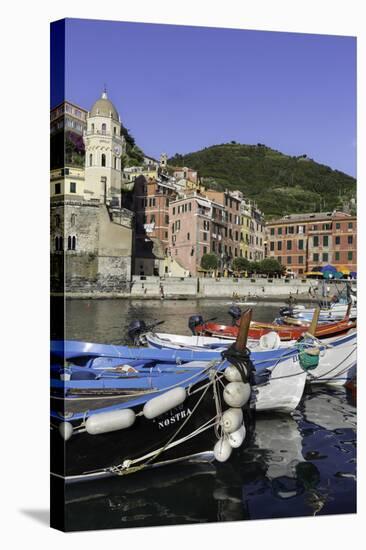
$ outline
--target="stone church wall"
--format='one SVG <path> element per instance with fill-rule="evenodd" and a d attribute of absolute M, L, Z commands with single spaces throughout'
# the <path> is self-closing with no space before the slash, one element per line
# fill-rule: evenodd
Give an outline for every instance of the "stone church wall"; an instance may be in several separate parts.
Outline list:
<path fill-rule="evenodd" d="M 105 205 L 83 201 L 53 201 L 51 205 L 51 291 L 57 293 L 63 292 L 70 293 L 94 293 L 125 292 L 129 290 L 131 274 L 131 261 L 132 229 L 113 222 Z M 56 237 L 63 237 L 63 251 L 56 249 Z M 125 212 L 121 218 L 125 224 L 128 217 Z M 70 249 L 73 245 L 73 236 L 75 240 L 75 250 Z M 130 214 L 130 223 L 133 218 Z"/>

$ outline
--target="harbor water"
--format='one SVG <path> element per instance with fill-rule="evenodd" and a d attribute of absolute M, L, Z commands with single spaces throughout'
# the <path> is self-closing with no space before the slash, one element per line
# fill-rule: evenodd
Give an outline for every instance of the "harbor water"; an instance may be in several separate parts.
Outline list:
<path fill-rule="evenodd" d="M 352 513 L 356 513 L 356 410 L 355 395 L 342 387 L 313 386 L 308 388 L 297 410 L 292 414 L 257 414 L 245 444 L 233 454 L 227 463 L 183 464 L 158 468 L 127 476 L 89 483 L 71 485 L 66 488 L 66 521 L 68 530 L 79 530 L 180 524 Z M 94 342 L 120 344 L 126 343 L 126 328 L 133 319 L 142 319 L 147 323 L 157 320 L 166 321 L 159 329 L 166 332 L 189 334 L 187 320 L 190 315 L 200 313 L 206 318 L 216 317 L 221 321 L 229 323 L 228 300 L 206 300 L 179 301 L 87 300 L 70 300 L 65 303 L 66 338 Z M 253 318 L 260 321 L 271 321 L 277 314 L 280 303 L 261 303 L 253 305 Z M 52 337 L 61 337 L 58 331 Z"/>

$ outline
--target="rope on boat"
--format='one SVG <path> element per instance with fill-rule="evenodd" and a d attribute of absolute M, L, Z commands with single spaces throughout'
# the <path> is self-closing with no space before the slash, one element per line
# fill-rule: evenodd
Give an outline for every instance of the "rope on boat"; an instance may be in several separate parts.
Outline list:
<path fill-rule="evenodd" d="M 133 460 L 126 459 L 122 464 L 111 468 L 108 470 L 119 475 L 124 475 L 141 470 L 157 458 L 166 450 L 174 445 L 173 442 L 189 421 L 197 409 L 209 389 L 210 385 L 214 385 L 216 372 L 214 373 L 210 383 L 206 385 L 205 389 L 195 405 L 191 413 L 184 421 L 163 447 L 144 456 Z M 200 433 L 203 429 L 199 429 L 179 441 L 175 442 L 176 445 L 184 442 Z M 207 427 L 203 428 L 207 429 L 211 426 L 208 425 L 213 419 L 216 426 L 219 414 L 218 410 L 216 416 L 212 419 L 206 422 Z M 132 466 L 144 459 L 147 459 L 143 464 L 136 466 Z"/>
<path fill-rule="evenodd" d="M 222 417 L 222 405 L 220 396 L 217 387 L 217 381 L 221 381 L 219 376 L 217 372 L 214 374 L 212 382 L 213 386 L 214 402 L 215 400 L 216 411 L 217 415 L 216 415 L 220 420 Z M 215 434 L 218 440 L 220 438 L 219 430 L 220 424 L 218 421 L 215 425 Z"/>
<path fill-rule="evenodd" d="M 309 377 L 313 380 L 321 380 L 332 372 L 337 369 L 353 354 L 354 350 L 350 350 L 352 351 L 339 363 L 334 367 L 332 367 L 329 371 L 325 373 L 320 376 L 314 376 L 313 374 L 309 373 Z M 349 368 L 350 367 L 346 367 L 336 375 L 337 377 L 341 375 L 346 372 Z"/>
<path fill-rule="evenodd" d="M 343 359 L 341 363 L 339 363 L 334 367 L 327 372 L 319 376 L 312 374 L 308 371 L 306 371 L 309 377 L 313 380 L 320 380 L 327 375 L 335 370 L 351 356 L 354 350 L 352 349 L 350 353 Z M 304 374 L 305 371 L 301 370 L 301 371 L 292 374 L 275 377 L 271 376 L 269 381 L 278 380 L 289 378 L 297 376 Z M 347 367 L 337 375 L 341 374 L 346 371 L 349 368 Z M 278 364 L 278 362 L 273 369 L 273 373 Z M 353 347 L 356 344 L 352 344 Z"/>
<path fill-rule="evenodd" d="M 158 449 L 147 454 L 137 459 L 131 460 L 126 460 L 121 464 L 107 468 L 103 469 L 102 471 L 114 473 L 118 475 L 124 475 L 132 473 L 141 469 L 145 467 L 145 465 L 137 466 L 132 465 L 136 463 L 151 457 L 162 449 Z M 190 434 L 176 441 L 171 443 L 165 450 L 169 449 L 181 444 L 211 428 L 216 424 L 217 420 L 216 416 L 215 416 Z"/>

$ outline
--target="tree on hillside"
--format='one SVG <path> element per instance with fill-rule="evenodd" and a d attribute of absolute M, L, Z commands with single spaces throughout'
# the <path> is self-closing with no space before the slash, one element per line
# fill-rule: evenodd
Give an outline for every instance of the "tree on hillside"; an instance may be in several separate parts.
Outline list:
<path fill-rule="evenodd" d="M 139 165 L 143 164 L 144 158 L 144 154 L 142 150 L 137 146 L 135 140 L 133 136 L 128 129 L 121 125 L 121 132 L 126 142 L 126 151 L 128 158 L 126 165 L 130 166 Z"/>
<path fill-rule="evenodd" d="M 250 266 L 250 262 L 245 258 L 240 257 L 236 257 L 233 261 L 232 263 L 232 267 L 234 271 L 242 273 L 242 272 L 249 271 Z"/>
<path fill-rule="evenodd" d="M 201 177 L 208 188 L 219 186 L 223 189 L 237 189 L 243 192 L 247 198 L 255 201 L 266 216 L 280 217 L 290 213 L 303 213 L 305 204 L 308 212 L 330 210 L 335 208 L 340 204 L 340 194 L 343 200 L 349 200 L 356 192 L 356 180 L 348 175 L 324 165 L 316 163 L 307 156 L 289 156 L 268 147 L 261 143 L 255 145 L 228 143 L 209 147 L 183 155 L 178 154 L 168 160 L 170 164 L 177 166 L 187 166 L 199 171 Z"/>
<path fill-rule="evenodd" d="M 205 270 L 209 271 L 216 270 L 218 266 L 218 259 L 216 255 L 212 253 L 208 253 L 210 254 L 204 254 L 201 259 L 201 267 Z"/>

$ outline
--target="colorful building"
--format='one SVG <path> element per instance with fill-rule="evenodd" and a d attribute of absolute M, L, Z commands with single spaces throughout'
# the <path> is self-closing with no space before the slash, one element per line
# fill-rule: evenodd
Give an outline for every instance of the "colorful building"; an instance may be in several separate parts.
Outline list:
<path fill-rule="evenodd" d="M 241 213 L 241 228 L 240 251 L 240 256 L 244 258 L 249 260 L 250 248 L 250 235 L 251 221 L 252 211 L 250 202 L 243 200 L 241 203 L 240 211 Z"/>
<path fill-rule="evenodd" d="M 144 176 L 136 177 L 133 193 L 133 209 L 135 213 L 135 222 L 134 253 L 135 257 L 134 266 L 134 273 L 141 275 L 157 275 L 160 273 L 159 262 L 168 256 L 169 238 L 169 207 L 170 201 L 175 199 L 176 195 L 175 187 L 166 182 L 154 179 L 147 180 Z"/>
<path fill-rule="evenodd" d="M 224 210 L 224 218 L 225 224 L 223 228 L 223 234 L 222 238 L 223 242 L 222 251 L 220 255 L 222 266 L 222 268 L 231 270 L 231 261 L 235 258 L 240 256 L 241 228 L 241 210 L 242 194 L 239 192 L 233 192 L 228 190 L 221 192 L 207 189 L 206 194 L 209 199 L 222 206 Z"/>
<path fill-rule="evenodd" d="M 194 192 L 178 198 L 170 203 L 169 209 L 170 231 L 169 255 L 187 270 L 192 276 L 196 276 L 202 272 L 201 265 L 201 260 L 203 255 L 214 251 L 213 248 L 217 247 L 217 251 L 222 250 L 221 239 L 221 231 L 224 212 L 222 206 Z"/>
<path fill-rule="evenodd" d="M 83 168 L 72 166 L 64 166 L 66 167 L 51 170 L 50 177 L 51 184 L 50 193 L 51 197 L 56 197 L 62 195 L 69 198 L 76 197 L 80 199 L 80 197 L 84 198 L 85 170 Z"/>
<path fill-rule="evenodd" d="M 267 224 L 267 249 L 269 257 L 274 257 L 284 265 L 288 271 L 292 271 L 296 275 L 302 275 L 319 267 L 330 264 L 345 273 L 357 270 L 356 250 L 357 240 L 357 217 L 343 212 L 334 211 L 330 212 L 298 214 L 289 215 L 277 220 L 272 221 Z"/>
<path fill-rule="evenodd" d="M 251 207 L 250 236 L 249 251 L 249 260 L 254 261 L 262 261 L 265 256 L 264 248 L 265 238 L 265 224 L 264 217 L 262 213 L 254 203 Z"/>

